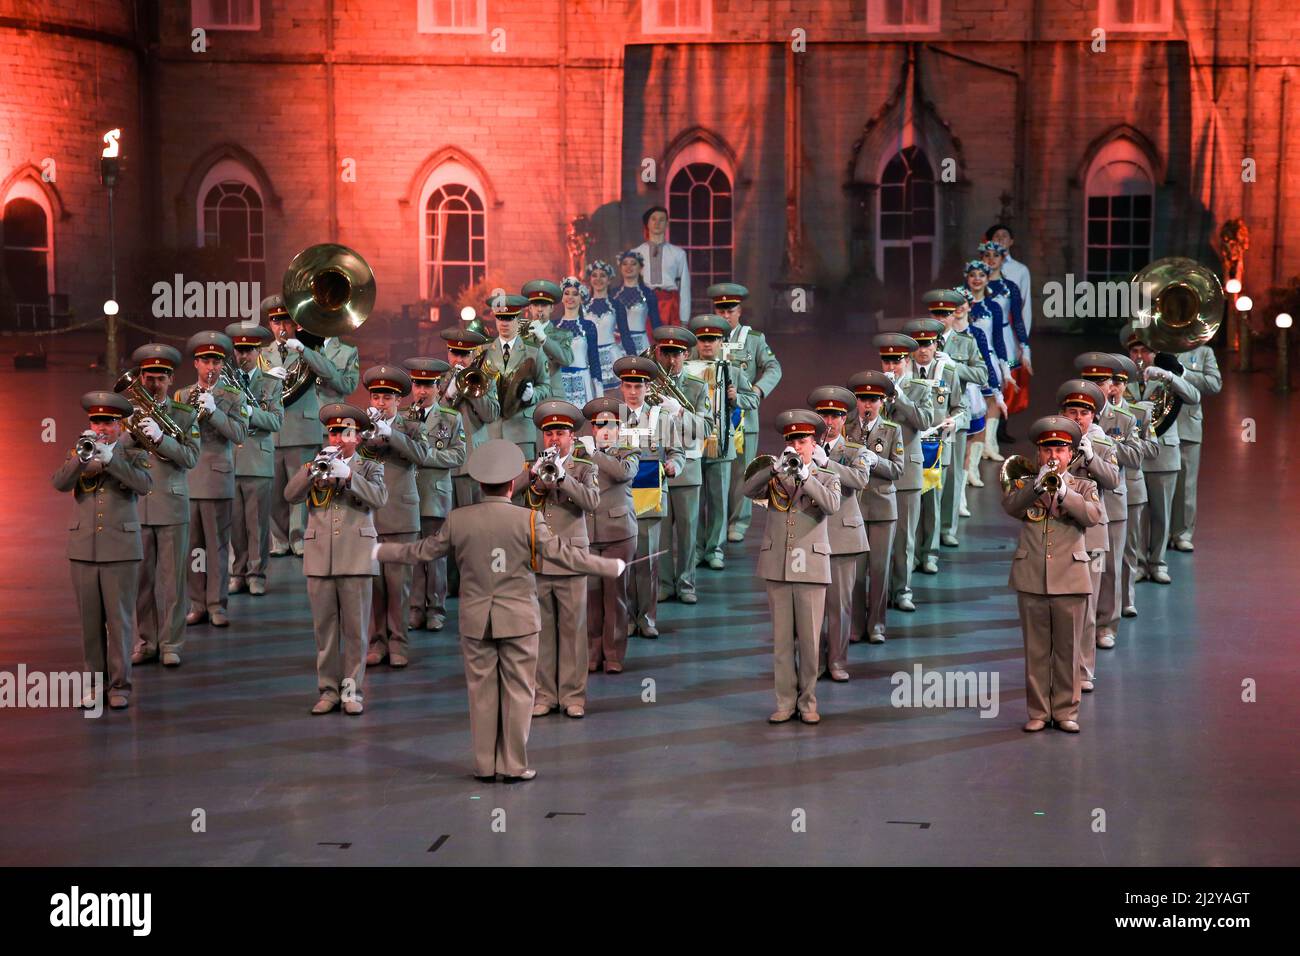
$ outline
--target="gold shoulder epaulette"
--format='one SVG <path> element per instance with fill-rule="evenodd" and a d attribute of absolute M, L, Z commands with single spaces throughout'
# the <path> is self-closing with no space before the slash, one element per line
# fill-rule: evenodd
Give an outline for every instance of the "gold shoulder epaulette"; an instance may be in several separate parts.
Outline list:
<path fill-rule="evenodd" d="M 705 386 L 707 387 L 707 382 L 703 379 L 687 371 L 683 376 L 684 380 L 690 380 Z"/>

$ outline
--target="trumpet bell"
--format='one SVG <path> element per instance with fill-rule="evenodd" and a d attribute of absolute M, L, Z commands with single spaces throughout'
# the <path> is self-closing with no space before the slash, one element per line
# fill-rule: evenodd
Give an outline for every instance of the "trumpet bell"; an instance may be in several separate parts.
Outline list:
<path fill-rule="evenodd" d="M 1217 274 L 1194 260 L 1183 257 L 1167 257 L 1152 262 L 1133 277 L 1134 287 L 1151 286 L 1150 307 L 1141 307 L 1135 310 L 1133 328 L 1138 337 L 1154 352 L 1184 352 L 1209 342 L 1217 332 L 1222 321 L 1224 294 Z"/>
<path fill-rule="evenodd" d="M 352 333 L 360 328 L 373 309 L 376 297 L 376 284 L 373 272 L 366 261 L 356 252 L 348 247 L 333 243 L 322 243 L 306 248 L 294 258 L 284 273 L 282 291 L 285 306 L 291 318 L 305 330 L 323 339 Z"/>

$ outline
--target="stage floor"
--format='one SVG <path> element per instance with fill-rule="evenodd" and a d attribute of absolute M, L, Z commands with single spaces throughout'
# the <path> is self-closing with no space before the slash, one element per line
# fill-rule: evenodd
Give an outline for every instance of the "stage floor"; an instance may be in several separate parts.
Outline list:
<path fill-rule="evenodd" d="M 752 575 L 759 534 L 732 548 L 726 572 L 698 569 L 699 605 L 662 604 L 660 640 L 633 639 L 622 676 L 591 675 L 586 720 L 554 715 L 534 722 L 529 753 L 539 777 L 528 785 L 482 784 L 470 777 L 468 717 L 453 616 L 443 633 L 415 632 L 413 665 L 403 672 L 369 669 L 364 717 L 308 716 L 316 695 L 310 618 L 299 559 L 274 559 L 267 597 L 233 596 L 230 629 L 189 628 L 182 668 L 139 667 L 131 709 L 88 720 L 68 710 L 0 710 L 0 863 L 41 865 L 496 864 L 1276 865 L 1300 863 L 1297 661 L 1294 639 L 1300 511 L 1287 489 L 1297 400 L 1270 392 L 1271 378 L 1230 373 L 1208 407 L 1196 554 L 1170 553 L 1171 586 L 1138 585 L 1139 619 L 1124 621 L 1116 650 L 1099 652 L 1097 690 L 1082 701 L 1082 734 L 1025 734 L 1023 661 L 1014 595 L 1005 586 L 1016 525 L 1001 512 L 991 464 L 955 551 L 945 549 L 939 577 L 917 575 L 918 612 L 891 613 L 888 644 L 852 646 L 849 684 L 819 683 L 820 727 L 766 724 L 773 704 L 769 623 L 763 584 Z M 80 638 L 64 549 L 68 502 L 47 481 L 80 427 L 78 396 L 99 381 L 71 367 L 0 375 L 0 401 L 19 414 L 4 425 L 0 667 L 79 670 Z M 1000 710 L 892 708 L 890 676 L 915 666 L 997 672 Z M 841 382 L 868 361 L 795 340 L 774 340 L 787 370 L 765 420 L 824 381 Z M 1045 413 L 1076 352 L 1115 343 L 1039 336 L 1033 412 Z M 60 422 L 59 441 L 42 445 L 40 419 L 49 413 Z M 1246 679 L 1257 684 L 1257 703 L 1241 701 Z M 1243 441 L 1244 419 L 1255 422 L 1257 441 Z M 207 832 L 191 828 L 201 808 Z M 1030 414 L 1011 425 L 1023 436 Z"/>

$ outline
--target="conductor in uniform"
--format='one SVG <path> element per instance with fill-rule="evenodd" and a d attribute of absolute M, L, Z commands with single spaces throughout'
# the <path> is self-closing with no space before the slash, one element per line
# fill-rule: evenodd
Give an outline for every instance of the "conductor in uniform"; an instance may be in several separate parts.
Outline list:
<path fill-rule="evenodd" d="M 145 454 L 125 441 L 123 420 L 136 411 L 126 397 L 108 391 L 94 391 L 84 394 L 80 403 L 89 416 L 90 428 L 81 434 L 86 447 L 71 451 L 51 479 L 55 490 L 74 494 L 74 507 L 67 551 L 81 620 L 85 671 L 106 675 L 109 706 L 114 709 L 127 708 L 132 687 L 131 659 L 135 625 L 135 611 L 142 553 L 137 497 L 149 493 L 152 483 Z M 94 710 L 100 705 L 91 692 L 81 705 Z"/>
<path fill-rule="evenodd" d="M 797 712 L 804 723 L 819 724 L 815 687 L 819 665 L 819 641 L 823 623 L 826 589 L 831 581 L 828 517 L 838 512 L 841 502 L 840 480 L 834 472 L 816 467 L 813 461 L 816 444 L 825 433 L 825 423 L 818 414 L 801 408 L 780 413 L 774 426 L 788 445 L 779 458 L 772 458 L 770 466 L 755 468 L 745 483 L 744 494 L 767 503 L 769 511 L 756 572 L 765 579 L 773 625 L 776 710 L 768 717 L 770 723 L 788 722 Z"/>
<path fill-rule="evenodd" d="M 1017 593 L 1025 650 L 1027 721 L 1023 728 L 1027 732 L 1042 731 L 1051 721 L 1062 731 L 1077 733 L 1080 696 L 1079 642 L 1092 584 L 1084 531 L 1100 522 L 1102 507 L 1095 482 L 1070 475 L 1066 470 L 1082 436 L 1079 426 L 1064 416 L 1047 416 L 1035 422 L 1029 437 L 1037 446 L 1037 474 L 1017 478 L 1004 489 L 1003 508 L 1012 517 L 1022 521 L 1017 549 L 1013 558 L 1009 583 Z"/>
<path fill-rule="evenodd" d="M 373 516 L 387 501 L 383 464 L 358 455 L 359 429 L 370 421 L 362 410 L 348 403 L 330 403 L 321 408 L 319 417 L 328 434 L 328 444 L 314 461 L 302 464 L 286 485 L 285 496 L 290 503 L 308 502 L 308 523 L 305 533 L 303 562 L 317 648 L 318 700 L 310 712 L 314 715 L 328 714 L 343 705 L 344 713 L 355 717 L 363 712 L 363 685 L 366 662 L 366 646 L 374 582 L 381 568 L 373 556 L 378 542 Z"/>
<path fill-rule="evenodd" d="M 475 777 L 492 781 L 499 773 L 508 782 L 532 780 L 537 772 L 528 766 L 526 746 L 531 724 L 540 626 L 535 574 L 546 562 L 573 572 L 616 577 L 626 569 L 624 561 L 594 556 L 583 547 L 564 542 L 551 533 L 541 512 L 511 504 L 514 483 L 524 472 L 526 461 L 516 445 L 504 440 L 490 440 L 470 455 L 468 472 L 481 486 L 481 502 L 454 509 L 436 536 L 411 543 L 379 545 L 375 553 L 381 561 L 414 563 L 448 555 L 460 566 L 461 589 L 458 619 L 468 691 Z"/>

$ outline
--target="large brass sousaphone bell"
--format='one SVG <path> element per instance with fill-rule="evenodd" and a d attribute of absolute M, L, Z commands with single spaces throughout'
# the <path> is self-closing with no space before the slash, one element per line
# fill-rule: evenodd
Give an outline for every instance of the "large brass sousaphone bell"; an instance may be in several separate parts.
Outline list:
<path fill-rule="evenodd" d="M 1185 352 L 1207 343 L 1214 337 L 1222 321 L 1224 294 L 1217 275 L 1194 260 L 1182 257 L 1166 257 L 1151 263 L 1133 277 L 1132 288 L 1150 291 L 1150 296 L 1141 295 L 1132 322 L 1135 334 L 1152 351 L 1165 354 L 1155 363 L 1181 375 L 1181 366 L 1170 353 Z M 1152 390 L 1152 427 L 1157 435 L 1163 435 L 1177 418 L 1183 402 L 1162 386 Z"/>
<path fill-rule="evenodd" d="M 321 243 L 307 248 L 296 256 L 285 271 L 282 283 L 282 296 L 290 318 L 300 326 L 299 339 L 310 348 L 319 349 L 325 339 L 356 332 L 364 323 L 375 305 L 376 285 L 373 272 L 364 259 L 352 249 L 336 243 Z M 283 387 L 283 404 L 288 407 L 303 396 L 315 383 L 315 374 L 305 362 L 299 361 L 291 369 Z"/>

